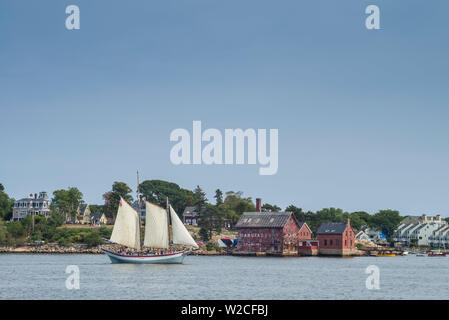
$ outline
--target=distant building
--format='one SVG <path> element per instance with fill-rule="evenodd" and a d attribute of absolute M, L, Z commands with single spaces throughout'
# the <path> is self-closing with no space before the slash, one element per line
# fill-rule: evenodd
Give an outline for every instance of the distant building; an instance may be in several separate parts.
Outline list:
<path fill-rule="evenodd" d="M 350 224 L 350 220 L 348 218 L 347 222 L 341 223 L 329 222 L 321 224 L 317 231 L 317 239 L 319 242 L 319 255 L 348 255 L 352 254 L 355 249 L 355 232 Z"/>
<path fill-rule="evenodd" d="M 75 217 L 68 217 L 67 220 L 68 223 L 77 224 L 89 224 L 90 222 L 90 215 L 91 213 L 90 208 L 88 204 L 80 204 L 77 210 L 77 213 Z"/>
<path fill-rule="evenodd" d="M 311 239 L 312 232 L 306 223 L 297 221 L 293 213 L 289 212 L 245 212 L 234 227 L 238 232 L 238 240 L 236 249 L 238 252 L 253 253 L 260 252 L 280 254 L 298 253 L 298 244 L 299 240 Z M 260 205 L 255 207 L 260 209 Z"/>
<path fill-rule="evenodd" d="M 408 216 L 403 220 L 393 234 L 393 239 L 396 243 L 395 246 L 409 246 L 413 243 L 419 246 L 440 246 L 445 243 L 444 238 L 446 234 L 443 227 L 447 226 L 447 222 L 441 218 L 440 214 L 434 217 L 423 214 L 422 216 Z"/>
<path fill-rule="evenodd" d="M 300 240 L 299 243 L 298 251 L 299 255 L 304 256 L 314 256 L 318 255 L 319 249 L 319 241 L 315 239 L 311 240 Z"/>
<path fill-rule="evenodd" d="M 108 219 L 106 217 L 104 213 L 93 213 L 95 214 L 90 214 L 90 220 L 91 224 L 98 225 L 105 225 L 108 223 Z"/>
<path fill-rule="evenodd" d="M 387 240 L 386 235 L 377 229 L 373 228 L 366 228 L 364 231 L 368 236 L 372 242 L 377 243 L 386 243 Z"/>
<path fill-rule="evenodd" d="M 367 233 L 365 231 L 361 230 L 356 233 L 355 238 L 357 240 L 362 240 L 371 241 L 371 239 Z"/>
<path fill-rule="evenodd" d="M 439 248 L 449 248 L 449 225 L 445 224 L 441 224 L 439 228 L 432 232 L 432 234 L 429 238 L 429 245 L 430 247 Z"/>
<path fill-rule="evenodd" d="M 14 202 L 13 206 L 13 210 L 12 221 L 18 221 L 24 218 L 28 215 L 39 215 L 47 217 L 50 211 L 50 201 L 48 197 L 47 192 L 43 191 L 39 193 L 39 197 L 37 194 L 30 194 L 28 198 L 23 198 Z"/>
<path fill-rule="evenodd" d="M 78 211 L 77 219 L 78 223 L 85 224 L 89 224 L 90 222 L 90 218 L 91 212 L 90 208 L 88 204 L 83 204 L 79 206 Z"/>
<path fill-rule="evenodd" d="M 196 226 L 198 225 L 198 215 L 197 208 L 194 206 L 188 206 L 184 209 L 183 216 L 183 223 L 187 225 L 191 225 Z"/>

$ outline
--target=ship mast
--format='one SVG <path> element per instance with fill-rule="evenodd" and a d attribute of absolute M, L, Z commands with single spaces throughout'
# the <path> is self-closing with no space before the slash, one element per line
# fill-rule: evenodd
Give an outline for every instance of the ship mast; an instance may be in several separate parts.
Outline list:
<path fill-rule="evenodd" d="M 168 196 L 167 195 L 166 202 L 167 219 L 168 236 L 168 246 L 170 249 L 170 212 Z"/>
<path fill-rule="evenodd" d="M 142 229 L 141 210 L 141 203 L 140 190 L 139 177 L 139 173 L 137 170 L 137 189 L 136 194 L 137 192 L 138 205 L 138 209 L 139 227 L 139 231 L 138 229 L 139 234 L 140 250 L 143 250 L 142 235 L 141 229 Z"/>

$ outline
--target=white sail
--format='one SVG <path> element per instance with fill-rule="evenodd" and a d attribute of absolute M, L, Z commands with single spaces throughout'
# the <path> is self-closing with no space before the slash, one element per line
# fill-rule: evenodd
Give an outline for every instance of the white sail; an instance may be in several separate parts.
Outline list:
<path fill-rule="evenodd" d="M 174 244 L 180 244 L 190 246 L 194 246 L 192 247 L 198 248 L 197 244 L 188 231 L 185 227 L 181 220 L 179 218 L 177 214 L 174 210 L 170 204 L 170 212 L 172 225 L 173 241 Z"/>
<path fill-rule="evenodd" d="M 146 201 L 146 210 L 145 233 L 144 246 L 155 248 L 169 248 L 168 220 L 167 211 L 159 206 Z"/>
<path fill-rule="evenodd" d="M 120 200 L 117 214 L 110 241 L 126 246 L 140 250 L 139 222 L 139 218 L 137 212 L 121 197 Z"/>

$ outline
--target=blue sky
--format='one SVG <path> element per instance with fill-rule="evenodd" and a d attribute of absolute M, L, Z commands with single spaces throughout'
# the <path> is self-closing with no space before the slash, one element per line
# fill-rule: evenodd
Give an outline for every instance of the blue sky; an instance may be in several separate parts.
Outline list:
<path fill-rule="evenodd" d="M 212 200 L 215 189 L 243 191 L 245 195 L 285 207 L 291 203 L 309 211 L 331 206 L 350 211 L 365 210 L 372 212 L 385 208 L 398 209 L 403 214 L 441 214 L 449 217 L 449 102 L 449 30 L 447 1 L 364 1 L 228 0 L 90 1 L 70 0 L 17 1 L 7 0 L 0 3 L 0 180 L 11 196 L 18 198 L 43 190 L 49 191 L 76 185 L 83 193 L 88 203 L 101 203 L 103 193 L 110 189 L 113 181 L 125 181 L 135 189 L 135 173 L 138 168 L 143 179 L 161 179 L 176 182 L 182 187 L 192 189 L 199 184 Z M 170 161 L 170 132 L 177 128 L 191 129 L 193 120 L 201 120 L 204 128 L 279 128 L 279 170 L 275 176 L 258 176 L 258 165 L 224 166 L 174 166 Z M 81 12 L 81 30 L 69 31 L 65 29 L 65 7 L 72 4 L 78 5 Z M 366 30 L 365 25 L 365 7 L 371 4 L 379 5 L 381 12 L 381 30 Z"/>

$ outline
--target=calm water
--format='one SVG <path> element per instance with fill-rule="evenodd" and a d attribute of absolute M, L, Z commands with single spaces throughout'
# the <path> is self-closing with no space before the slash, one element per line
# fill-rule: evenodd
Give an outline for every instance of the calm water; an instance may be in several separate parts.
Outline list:
<path fill-rule="evenodd" d="M 209 256 L 188 256 L 182 265 L 146 265 L 112 264 L 105 255 L 46 255 L 0 254 L 0 299 L 300 299 L 449 299 L 449 257 L 420 257 L 412 256 L 388 258 L 374 257 L 340 258 L 288 258 Z M 365 284 L 366 279 L 365 268 L 370 265 L 376 265 L 380 270 L 380 290 L 367 290 Z M 80 272 L 80 290 L 67 290 L 65 283 L 68 276 L 65 272 L 67 265 L 78 265 Z"/>

